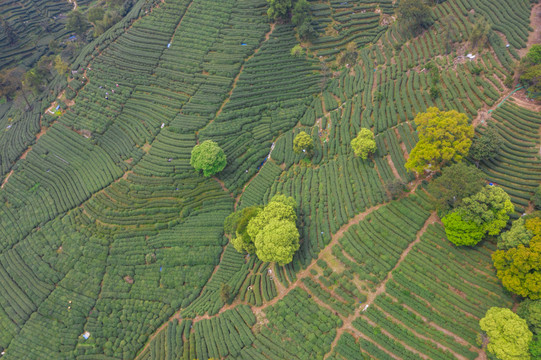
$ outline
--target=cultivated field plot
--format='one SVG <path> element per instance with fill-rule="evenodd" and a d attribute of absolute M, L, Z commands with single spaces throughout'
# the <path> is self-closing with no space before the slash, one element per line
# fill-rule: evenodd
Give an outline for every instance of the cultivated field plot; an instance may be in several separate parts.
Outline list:
<path fill-rule="evenodd" d="M 317 39 L 304 44 L 306 56 L 292 56 L 291 50 L 299 41 L 292 24 L 268 22 L 266 0 L 167 0 L 155 3 L 138 0 L 128 16 L 80 53 L 62 90 L 73 102 L 60 117 L 45 113 L 56 97 L 48 98 L 14 120 L 0 113 L 0 173 L 4 176 L 0 191 L 0 342 L 1 360 L 40 359 L 114 360 L 299 359 L 486 359 L 478 339 L 480 319 L 491 306 L 512 307 L 515 301 L 501 285 L 490 258 L 497 245 L 487 240 L 474 248 L 453 246 L 448 240 L 425 183 L 403 167 L 418 139 L 414 116 L 430 107 L 465 112 L 480 135 L 489 121 L 498 128 L 505 141 L 498 156 L 479 165 L 489 181 L 507 190 L 516 208 L 515 218 L 530 208 L 530 198 L 541 181 L 541 114 L 511 96 L 504 82 L 530 42 L 532 5 L 529 0 L 447 0 L 433 7 L 433 25 L 416 37 L 407 38 L 396 24 L 397 0 L 309 1 Z M 296 198 L 300 244 L 292 262 L 282 267 L 236 251 L 224 233 L 224 219 L 235 210 L 265 204 L 277 193 Z M 3 17 L 13 23 L 36 22 L 42 13 L 52 16 L 73 6 L 68 1 L 29 1 L 1 3 Z M 227 156 L 227 168 L 210 179 L 196 173 L 189 162 L 193 146 L 209 139 L 218 143 Z M 365 161 L 354 155 L 350 143 L 362 127 L 373 129 L 378 150 Z M 483 16 L 493 27 L 485 48 L 473 50 L 474 60 L 464 56 L 470 51 L 466 44 L 475 25 L 475 16 Z M 22 45 L 0 55 L 0 66 L 41 46 L 31 41 L 36 37 L 17 24 Z M 312 160 L 292 152 L 294 137 L 304 130 L 315 142 Z M 356 60 L 341 67 L 331 65 L 350 42 L 357 46 Z M 402 194 L 393 198 L 388 185 L 398 181 L 406 187 Z M 430 95 L 434 81 L 442 89 L 438 97 Z M 228 302 L 220 294 L 226 284 L 231 295 Z"/>

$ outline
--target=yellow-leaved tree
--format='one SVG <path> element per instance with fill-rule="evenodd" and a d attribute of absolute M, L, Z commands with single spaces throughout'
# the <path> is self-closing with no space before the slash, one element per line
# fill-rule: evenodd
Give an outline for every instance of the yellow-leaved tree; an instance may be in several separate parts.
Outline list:
<path fill-rule="evenodd" d="M 459 162 L 467 155 L 471 145 L 474 132 L 473 126 L 469 124 L 466 114 L 460 113 L 455 110 L 447 111 L 441 111 L 435 107 L 429 107 L 425 113 L 418 113 L 414 120 L 417 126 L 419 141 L 411 152 L 408 160 L 405 165 L 406 169 L 415 171 L 419 173 L 425 170 L 438 171 L 444 166 L 452 162 Z"/>

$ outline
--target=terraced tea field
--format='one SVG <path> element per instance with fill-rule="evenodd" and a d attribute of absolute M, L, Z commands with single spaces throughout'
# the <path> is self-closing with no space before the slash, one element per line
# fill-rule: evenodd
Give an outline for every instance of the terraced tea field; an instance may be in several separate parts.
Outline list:
<path fill-rule="evenodd" d="M 491 261 L 496 241 L 484 241 L 475 247 L 458 247 L 449 242 L 424 178 L 403 167 L 419 138 L 414 116 L 432 107 L 466 113 L 480 136 L 492 122 L 504 138 L 500 154 L 479 164 L 488 181 L 506 190 L 515 206 L 514 218 L 533 209 L 530 199 L 541 182 L 541 113 L 535 104 L 503 84 L 520 58 L 536 41 L 533 25 L 541 7 L 526 0 L 446 0 L 432 7 L 433 26 L 410 38 L 399 28 L 395 15 L 399 0 L 308 1 L 317 38 L 303 43 L 306 53 L 294 57 L 290 50 L 299 42 L 293 25 L 284 21 L 268 22 L 266 0 L 138 0 L 122 20 L 80 50 L 66 79 L 57 77 L 42 95 L 34 95 L 33 109 L 0 111 L 0 173 L 3 177 L 0 197 L 0 359 L 160 360 L 185 359 L 486 359 L 478 323 L 491 306 L 512 307 L 518 302 L 501 284 Z M 224 221 L 233 211 L 268 203 L 276 193 L 294 197 L 301 245 L 290 264 L 264 263 L 255 256 L 237 252 L 224 232 Z M 0 68 L 40 46 L 27 23 L 72 9 L 67 1 L 21 1 L 0 4 L 0 14 L 16 26 L 20 45 L 11 47 L 0 37 Z M 227 167 L 216 175 L 206 179 L 189 165 L 192 148 L 206 140 L 214 140 L 227 154 Z M 366 161 L 354 155 L 350 143 L 362 127 L 372 129 L 378 150 Z M 483 16 L 492 27 L 486 47 L 473 50 L 474 60 L 465 57 L 477 16 Z M 314 142 L 313 158 L 292 152 L 294 138 L 304 130 Z M 354 62 L 338 66 L 333 63 L 350 42 L 359 54 Z M 46 110 L 63 98 L 67 107 L 58 116 Z M 406 190 L 393 198 L 388 185 L 399 180 Z M 441 96 L 430 96 L 433 80 L 439 84 Z M 229 290 L 229 301 L 220 295 L 226 284 Z M 446 30 L 453 27 L 451 47 Z"/>

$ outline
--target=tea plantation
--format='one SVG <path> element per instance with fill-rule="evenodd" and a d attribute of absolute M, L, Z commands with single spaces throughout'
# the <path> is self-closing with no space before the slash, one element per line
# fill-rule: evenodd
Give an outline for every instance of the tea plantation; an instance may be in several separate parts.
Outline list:
<path fill-rule="evenodd" d="M 448 161 L 442 171 L 413 172 L 405 168 L 424 136 L 417 117 L 433 108 L 466 114 L 474 145 L 493 130 L 499 135 L 497 144 L 482 160 L 467 154 L 460 159 L 481 177 L 479 188 L 489 186 L 504 189 L 514 207 L 503 219 L 503 233 L 525 216 L 529 240 L 516 247 L 536 250 L 541 204 L 541 105 L 538 94 L 521 77 L 527 66 L 540 67 L 533 57 L 541 45 L 541 5 L 534 0 L 329 0 L 292 0 L 284 16 L 269 19 L 268 9 L 285 0 L 147 0 L 109 1 L 25 0 L 0 3 L 0 87 L 11 84 L 2 75 L 14 68 L 26 72 L 12 93 L 0 93 L 0 360 L 78 360 L 335 359 L 541 359 L 541 335 L 527 318 L 533 339 L 522 354 L 501 358 L 496 337 L 479 323 L 490 308 L 520 309 L 536 299 L 525 300 L 502 285 L 502 274 L 493 263 L 492 254 L 502 248 L 500 235 L 486 235 L 476 246 L 458 246 L 449 241 L 441 218 L 468 205 L 473 193 L 446 202 L 452 209 L 442 209 L 434 183 L 454 161 Z M 251 222 L 235 222 L 236 230 L 228 231 L 231 214 L 264 214 L 281 194 L 297 205 L 265 218 L 268 224 L 283 223 L 290 208 L 300 243 L 290 263 L 264 262 L 257 257 L 267 225 L 251 241 L 256 251 L 238 251 L 233 238 L 249 235 Z M 209 176 L 192 168 L 192 148 L 210 139 L 226 154 L 225 169 Z M 99 21 L 87 21 L 84 36 L 65 26 L 74 7 L 85 15 L 97 6 L 117 15 L 102 33 L 92 33 Z M 376 147 L 365 159 L 355 155 L 351 143 L 363 127 L 371 131 Z M 39 68 L 46 55 L 66 60 L 66 70 L 52 60 L 44 83 L 32 87 L 28 73 Z M 412 31 L 403 10 L 414 2 L 426 6 L 426 23 Z M 302 131 L 310 136 L 310 150 L 294 152 L 294 140 Z M 305 37 L 294 20 L 302 4 L 311 36 Z M 528 276 L 541 276 L 537 257 L 533 257 Z M 53 50 L 50 40 L 74 51 L 70 56 Z"/>

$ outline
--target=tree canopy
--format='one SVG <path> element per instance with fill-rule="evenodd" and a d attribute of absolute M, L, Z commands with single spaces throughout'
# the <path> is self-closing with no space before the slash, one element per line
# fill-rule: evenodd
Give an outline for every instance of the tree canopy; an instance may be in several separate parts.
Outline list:
<path fill-rule="evenodd" d="M 495 126 L 490 126 L 483 132 L 482 136 L 474 138 L 473 142 L 469 151 L 470 156 L 478 165 L 480 161 L 487 160 L 492 158 L 498 155 L 503 144 L 503 139 Z"/>
<path fill-rule="evenodd" d="M 406 169 L 415 171 L 419 173 L 425 170 L 438 171 L 444 166 L 451 162 L 460 162 L 463 157 L 467 155 L 471 145 L 474 132 L 473 126 L 469 124 L 466 114 L 460 113 L 455 110 L 447 111 L 441 111 L 434 107 L 429 107 L 425 113 L 418 113 L 414 120 L 417 126 L 419 141 L 411 152 L 409 157 L 405 165 Z"/>
<path fill-rule="evenodd" d="M 442 169 L 441 175 L 429 184 L 428 190 L 436 200 L 436 207 L 440 213 L 446 213 L 451 210 L 462 204 L 462 199 L 466 197 L 474 195 L 482 189 L 485 183 L 483 172 L 475 167 L 464 163 L 456 163 Z"/>
<path fill-rule="evenodd" d="M 254 243 L 256 248 L 256 254 L 261 261 L 268 262 L 276 262 L 282 265 L 290 263 L 293 259 L 293 255 L 299 248 L 299 233 L 294 222 L 285 219 L 273 218 L 257 233 Z"/>
<path fill-rule="evenodd" d="M 77 10 L 73 10 L 68 14 L 67 19 L 66 28 L 68 31 L 73 32 L 80 36 L 82 36 L 88 28 L 88 24 L 85 16 L 81 12 Z"/>
<path fill-rule="evenodd" d="M 541 231 L 538 225 L 539 221 L 534 219 L 528 219 L 526 222 L 526 228 L 534 234 L 528 245 L 519 245 L 515 248 L 511 248 L 507 250 L 499 250 L 493 253 L 492 257 L 497 274 L 505 288 L 521 296 L 536 300 L 541 298 Z"/>
<path fill-rule="evenodd" d="M 404 27 L 415 34 L 432 25 L 433 22 L 430 7 L 425 0 L 401 0 L 397 9 L 398 20 Z"/>
<path fill-rule="evenodd" d="M 536 93 L 541 92 L 541 44 L 536 44 L 531 47 L 526 56 L 521 59 L 521 67 L 522 73 L 520 77 L 520 82 L 526 87 L 529 92 Z"/>
<path fill-rule="evenodd" d="M 374 135 L 372 131 L 366 128 L 361 128 L 356 138 L 351 141 L 351 145 L 355 154 L 363 159 L 367 159 L 368 155 L 374 153 L 377 149 L 376 143 L 374 139 Z"/>
<path fill-rule="evenodd" d="M 466 219 L 473 221 L 480 226 L 490 235 L 498 235 L 506 225 L 509 219 L 509 214 L 514 211 L 514 206 L 511 202 L 509 195 L 500 187 L 487 185 L 476 194 L 470 197 L 464 198 L 461 208 L 464 212 Z"/>
<path fill-rule="evenodd" d="M 472 246 L 478 243 L 487 233 L 490 235 L 497 235 L 506 225 L 509 218 L 509 213 L 514 212 L 514 207 L 510 200 L 509 196 L 502 188 L 491 186 L 486 186 L 477 193 L 470 197 L 464 198 L 462 205 L 447 215 L 442 219 L 448 239 L 458 246 L 463 245 Z"/>
<path fill-rule="evenodd" d="M 275 195 L 264 209 L 249 221 L 247 229 L 247 233 L 253 240 L 256 254 L 261 261 L 268 262 L 276 262 L 283 266 L 292 261 L 294 253 L 299 249 L 299 233 L 296 226 L 296 222 L 297 216 L 295 210 L 296 204 L 293 198 L 282 195 Z"/>
<path fill-rule="evenodd" d="M 211 140 L 206 140 L 192 149 L 190 163 L 193 168 L 198 171 L 202 170 L 205 177 L 209 177 L 223 170 L 227 163 L 226 156 L 222 149 L 218 145 L 217 143 Z"/>
<path fill-rule="evenodd" d="M 255 247 L 252 239 L 247 232 L 247 227 L 251 219 L 258 215 L 262 208 L 261 206 L 251 206 L 235 212 L 226 218 L 224 225 L 224 232 L 231 237 L 231 242 L 235 249 L 239 252 L 255 253 Z"/>
<path fill-rule="evenodd" d="M 313 154 L 313 138 L 304 131 L 301 131 L 300 133 L 296 135 L 293 141 L 293 149 L 295 153 L 300 154 L 304 153 L 308 156 L 311 157 Z"/>
<path fill-rule="evenodd" d="M 267 11 L 267 14 L 270 19 L 275 20 L 280 19 L 278 18 L 286 19 L 289 15 L 293 5 L 291 0 L 267 0 L 269 7 Z"/>
<path fill-rule="evenodd" d="M 530 360 L 529 349 L 529 344 L 533 337 L 532 333 L 528 328 L 526 320 L 522 319 L 516 314 L 509 309 L 505 308 L 492 307 L 487 312 L 484 318 L 480 319 L 480 328 L 487 334 L 489 341 L 487 347 L 488 351 L 495 355 L 499 360 Z"/>
<path fill-rule="evenodd" d="M 517 313 L 521 318 L 525 319 L 531 331 L 535 334 L 541 334 L 541 300 L 534 300 L 526 299 L 520 303 L 517 309 Z"/>
<path fill-rule="evenodd" d="M 293 7 L 291 20 L 292 24 L 296 26 L 296 30 L 301 40 L 305 40 L 317 37 L 317 32 L 312 25 L 312 18 L 310 10 L 310 5 L 307 0 L 297 0 Z"/>
<path fill-rule="evenodd" d="M 489 22 L 481 15 L 475 22 L 469 38 L 471 45 L 474 49 L 478 47 L 483 48 L 487 44 L 490 32 L 492 28 Z"/>
<path fill-rule="evenodd" d="M 510 230 L 502 233 L 500 238 L 498 242 L 498 249 L 503 249 L 503 250 L 515 247 L 519 245 L 528 245 L 533 235 L 533 233 L 526 228 L 524 218 L 519 218 L 513 222 Z"/>
<path fill-rule="evenodd" d="M 442 220 L 448 240 L 458 246 L 471 246 L 475 245 L 485 237 L 485 231 L 473 221 L 467 219 L 463 212 L 458 209 L 446 215 Z"/>

